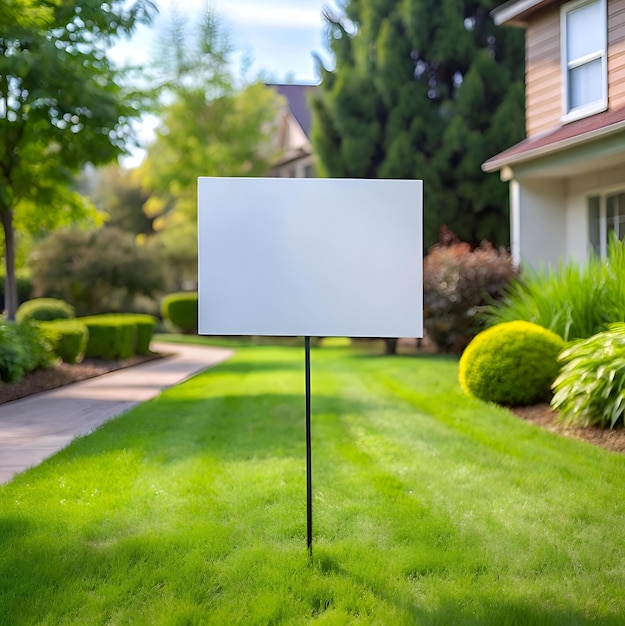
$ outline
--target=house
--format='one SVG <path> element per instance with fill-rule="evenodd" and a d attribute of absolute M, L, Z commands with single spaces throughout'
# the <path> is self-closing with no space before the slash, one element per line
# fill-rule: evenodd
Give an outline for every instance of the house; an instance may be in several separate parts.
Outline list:
<path fill-rule="evenodd" d="M 492 12 L 496 24 L 525 28 L 526 37 L 526 139 L 485 162 L 482 167 L 485 172 L 499 172 L 502 180 L 509 181 L 511 204 L 511 243 L 513 257 L 536 267 L 546 264 L 555 265 L 560 259 L 584 262 L 593 251 L 604 257 L 610 233 L 615 232 L 621 239 L 625 238 L 625 0 L 510 0 Z"/>
<path fill-rule="evenodd" d="M 270 172 L 269 176 L 299 178 L 310 178 L 315 176 L 314 158 L 312 144 L 310 139 L 311 119 L 311 110 L 308 99 L 317 87 L 310 85 L 284 84 L 268 84 L 268 86 L 276 90 L 285 99 L 286 107 L 280 112 L 276 145 L 279 155 Z"/>

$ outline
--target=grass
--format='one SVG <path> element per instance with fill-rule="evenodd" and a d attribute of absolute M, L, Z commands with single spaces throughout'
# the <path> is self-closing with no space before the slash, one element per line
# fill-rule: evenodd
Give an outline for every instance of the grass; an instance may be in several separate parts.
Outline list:
<path fill-rule="evenodd" d="M 305 550 L 305 486 L 302 349 L 293 347 L 245 347 L 231 360 L 145 403 L 0 488 L 0 614 L 6 624 L 428 624 L 622 624 L 625 620 L 625 498 L 625 458 L 576 441 L 559 438 L 518 420 L 505 410 L 464 397 L 457 383 L 457 361 L 441 357 L 379 357 L 342 349 L 312 350 L 315 548 L 311 565 Z"/>
<path fill-rule="evenodd" d="M 625 243 L 614 237 L 609 241 L 608 254 L 606 260 L 593 256 L 582 267 L 574 262 L 562 263 L 556 268 L 537 272 L 525 267 L 522 279 L 514 283 L 505 298 L 489 307 L 487 318 L 492 323 L 522 320 L 536 323 L 553 331 L 567 341 L 587 338 L 606 329 L 612 323 L 625 321 Z"/>

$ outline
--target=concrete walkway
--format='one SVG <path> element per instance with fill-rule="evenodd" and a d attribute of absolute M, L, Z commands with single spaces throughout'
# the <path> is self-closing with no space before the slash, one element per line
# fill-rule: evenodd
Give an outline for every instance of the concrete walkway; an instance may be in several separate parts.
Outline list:
<path fill-rule="evenodd" d="M 123 413 L 137 404 L 156 396 L 163 390 L 179 383 L 193 375 L 225 360 L 232 355 L 232 351 L 227 349 L 176 344 L 152 343 L 152 351 L 175 355 L 132 367 L 0 405 L 0 484 L 10 481 L 13 475 L 39 463 L 67 445 L 75 438 L 90 433 L 106 421 Z"/>

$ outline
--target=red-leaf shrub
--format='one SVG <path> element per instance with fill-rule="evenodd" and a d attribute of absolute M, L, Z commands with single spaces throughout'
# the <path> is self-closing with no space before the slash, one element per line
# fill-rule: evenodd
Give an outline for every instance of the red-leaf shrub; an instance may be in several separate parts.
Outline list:
<path fill-rule="evenodd" d="M 518 274 L 518 270 L 508 252 L 502 248 L 497 249 L 490 243 L 485 241 L 473 249 L 468 243 L 460 242 L 451 231 L 443 227 L 439 243 L 431 247 L 424 261 L 424 326 L 429 337 L 441 351 L 461 353 L 469 342 L 484 326 L 480 313 L 488 303 L 501 297 L 506 287 Z"/>

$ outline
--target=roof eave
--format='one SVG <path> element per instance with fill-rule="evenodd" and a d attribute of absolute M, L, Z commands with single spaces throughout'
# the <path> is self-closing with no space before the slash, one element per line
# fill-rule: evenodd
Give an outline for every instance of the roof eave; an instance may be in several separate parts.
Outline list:
<path fill-rule="evenodd" d="M 531 11 L 546 0 L 509 0 L 509 1 L 497 7 L 490 12 L 496 25 L 503 25 L 524 26 L 526 23 L 522 16 L 525 12 Z"/>
<path fill-rule="evenodd" d="M 483 163 L 481 167 L 483 171 L 489 173 L 498 171 L 507 166 L 513 166 L 542 157 L 551 155 L 566 149 L 582 145 L 620 131 L 625 130 L 625 120 L 605 127 L 553 143 L 503 158 L 494 157 Z"/>

